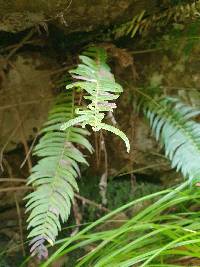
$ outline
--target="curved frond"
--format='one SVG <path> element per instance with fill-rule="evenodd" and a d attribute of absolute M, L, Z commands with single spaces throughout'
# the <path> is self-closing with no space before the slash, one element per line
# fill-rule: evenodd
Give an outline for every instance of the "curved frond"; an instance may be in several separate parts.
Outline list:
<path fill-rule="evenodd" d="M 171 160 L 173 169 L 175 167 L 178 171 L 180 170 L 184 176 L 188 178 L 192 182 L 196 182 L 200 180 L 200 124 L 190 119 L 200 114 L 200 110 L 188 106 L 180 102 L 176 99 L 170 98 L 166 98 L 157 105 L 154 103 L 149 104 L 146 111 L 146 115 L 149 120 L 151 128 L 155 135 L 157 140 L 161 139 L 165 149 L 165 153 L 167 157 Z"/>
<path fill-rule="evenodd" d="M 130 150 L 130 144 L 128 139 L 124 133 L 118 129 L 110 125 L 103 123 L 101 123 L 101 129 L 103 129 L 111 132 L 121 137 L 121 138 L 125 143 L 127 150 L 128 153 Z"/>
<path fill-rule="evenodd" d="M 26 208 L 27 212 L 31 211 L 28 221 L 28 229 L 32 228 L 28 237 L 34 239 L 30 242 L 32 246 L 31 251 L 33 254 L 37 254 L 41 257 L 44 257 L 48 254 L 43 242 L 48 241 L 52 246 L 58 233 L 61 229 L 60 221 L 65 222 L 70 214 L 71 204 L 74 198 L 74 190 L 78 191 L 76 179 L 80 174 L 78 163 L 88 164 L 84 156 L 80 150 L 75 147 L 75 143 L 92 152 L 92 147 L 87 139 L 88 131 L 82 128 L 70 127 L 65 131 L 60 131 L 60 126 L 67 120 L 71 120 L 74 116 L 74 106 L 71 92 L 60 96 L 49 114 L 48 121 L 46 122 L 42 131 L 43 135 L 34 150 L 34 155 L 38 156 L 40 159 L 37 164 L 32 168 L 32 172 L 28 180 L 28 184 L 31 184 L 37 189 L 26 197 L 27 201 Z"/>
<path fill-rule="evenodd" d="M 79 80 L 75 82 L 66 86 L 67 89 L 70 89 L 74 87 L 82 89 L 86 91 L 87 95 L 83 97 L 89 102 L 86 108 L 79 108 L 75 111 L 78 117 L 63 124 L 62 123 L 61 129 L 66 129 L 72 125 L 79 124 L 83 127 L 87 124 L 91 126 L 94 131 L 98 131 L 102 129 L 102 125 L 106 125 L 101 123 L 107 112 L 112 112 L 117 107 L 115 101 L 123 90 L 121 86 L 116 82 L 114 76 L 111 72 L 110 67 L 106 63 L 106 54 L 104 48 L 99 48 L 91 47 L 82 55 L 80 57 L 81 62 L 76 69 L 70 71 L 74 79 Z M 127 152 L 129 149 L 129 142 L 126 136 L 119 130 L 115 128 L 115 131 L 112 126 L 112 132 L 122 138 L 126 142 Z M 107 125 L 107 129 L 111 126 Z"/>

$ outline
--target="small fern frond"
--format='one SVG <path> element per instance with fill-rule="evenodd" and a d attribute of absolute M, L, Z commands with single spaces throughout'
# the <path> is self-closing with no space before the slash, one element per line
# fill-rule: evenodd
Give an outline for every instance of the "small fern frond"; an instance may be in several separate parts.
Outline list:
<path fill-rule="evenodd" d="M 26 212 L 31 211 L 28 221 L 28 229 L 32 228 L 32 229 L 28 237 L 33 239 L 31 242 L 31 250 L 32 254 L 38 254 L 39 257 L 47 257 L 47 250 L 44 245 L 45 240 L 53 246 L 56 237 L 61 228 L 60 219 L 63 223 L 67 220 L 70 213 L 71 203 L 74 198 L 74 190 L 78 191 L 76 179 L 80 174 L 78 163 L 88 164 L 84 156 L 73 144 L 76 144 L 92 152 L 92 148 L 86 137 L 89 134 L 87 130 L 80 128 L 70 127 L 65 131 L 60 131 L 60 126 L 67 120 L 71 120 L 74 116 L 74 105 L 72 100 L 73 98 L 71 92 L 69 92 L 60 96 L 49 114 L 48 121 L 46 122 L 42 131 L 43 135 L 34 150 L 34 155 L 40 158 L 37 164 L 32 169 L 31 175 L 28 180 L 28 184 L 32 184 L 36 190 L 27 196 Z"/>
<path fill-rule="evenodd" d="M 195 183 L 200 180 L 200 124 L 190 119 L 200 114 L 200 110 L 188 106 L 173 98 L 167 98 L 156 104 L 152 100 L 152 103 L 148 104 L 147 108 L 145 112 L 147 117 L 149 120 L 151 128 L 155 135 L 157 140 L 161 140 L 162 144 L 164 145 L 165 151 L 166 156 L 170 159 L 172 163 L 172 167 L 177 169 L 177 171 L 181 171 L 184 177 L 189 178 L 190 182 Z"/>
<path fill-rule="evenodd" d="M 94 131 L 99 131 L 102 127 L 104 125 L 104 129 L 108 128 L 112 129 L 109 131 L 111 131 L 120 137 L 124 140 L 128 151 L 129 151 L 130 147 L 128 139 L 120 130 L 116 129 L 114 130 L 110 125 L 105 126 L 102 122 L 107 112 L 112 112 L 116 107 L 116 103 L 113 101 L 118 98 L 120 94 L 123 90 L 121 86 L 116 82 L 114 77 L 111 72 L 110 68 L 106 63 L 106 59 L 107 57 L 104 49 L 102 48 L 91 47 L 82 55 L 80 57 L 81 62 L 76 69 L 70 71 L 74 79 L 80 80 L 66 86 L 67 89 L 76 88 L 80 88 L 86 91 L 87 95 L 83 97 L 90 102 L 86 107 L 80 107 L 75 110 L 75 113 L 79 116 L 72 120 L 68 121 L 61 126 L 62 130 L 66 129 L 72 125 L 79 124 L 83 127 L 90 125 Z"/>

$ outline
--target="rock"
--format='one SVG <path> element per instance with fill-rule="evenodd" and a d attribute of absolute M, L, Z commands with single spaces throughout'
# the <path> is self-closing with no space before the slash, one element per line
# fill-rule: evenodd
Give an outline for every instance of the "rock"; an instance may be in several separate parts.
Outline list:
<path fill-rule="evenodd" d="M 100 27 L 106 27 L 113 24 L 126 21 L 132 19 L 132 17 L 145 9 L 150 13 L 157 8 L 157 1 L 153 0 L 120 0 L 116 1 L 106 0 L 93 1 L 89 0 L 81 1 L 83 0 L 58 0 L 50 0 L 46 1 L 36 0 L 32 1 L 20 0 L 0 0 L 0 30 L 12 32 L 19 32 L 31 27 L 52 23 L 57 26 L 63 28 L 66 33 L 76 32 L 80 31 L 85 32 L 92 31 Z"/>
<path fill-rule="evenodd" d="M 50 58 L 46 58 L 39 53 L 27 53 L 17 54 L 15 58 L 11 61 L 4 71 L 4 77 L 2 78 L 0 92 L 0 119 L 1 123 L 0 142 L 0 146 L 2 147 L 6 145 L 6 151 L 16 148 L 17 144 L 22 143 L 22 130 L 25 139 L 28 141 L 33 139 L 43 123 L 47 115 L 49 107 L 53 97 L 53 87 L 51 79 L 51 73 L 54 68 L 55 70 L 55 61 Z"/>

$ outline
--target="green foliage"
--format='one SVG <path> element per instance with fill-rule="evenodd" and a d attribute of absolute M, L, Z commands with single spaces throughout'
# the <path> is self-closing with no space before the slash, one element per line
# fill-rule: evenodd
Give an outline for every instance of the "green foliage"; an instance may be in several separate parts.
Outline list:
<path fill-rule="evenodd" d="M 38 162 L 32 169 L 32 172 L 28 180 L 28 185 L 32 184 L 35 189 L 35 191 L 29 194 L 26 198 L 28 201 L 26 205 L 26 212 L 31 211 L 28 221 L 28 229 L 32 228 L 32 229 L 28 237 L 33 238 L 31 242 L 32 247 L 31 249 L 32 255 L 37 253 L 40 258 L 47 256 L 47 250 L 43 243 L 47 240 L 52 246 L 61 227 L 60 221 L 65 222 L 70 214 L 71 204 L 74 198 L 74 190 L 78 191 L 76 179 L 80 174 L 78 163 L 88 164 L 83 154 L 74 145 L 78 145 L 92 152 L 92 147 L 86 138 L 89 133 L 87 130 L 80 128 L 70 127 L 65 131 L 61 132 L 60 127 L 62 123 L 73 118 L 74 116 L 74 105 L 72 93 L 68 92 L 69 93 L 60 95 L 51 111 L 42 131 L 43 135 L 34 150 L 34 155 L 40 158 Z"/>
<path fill-rule="evenodd" d="M 146 115 L 149 120 L 152 130 L 155 134 L 157 140 L 161 139 L 161 142 L 164 146 L 166 156 L 171 160 L 173 169 L 175 166 L 178 172 L 180 170 L 185 177 L 189 178 L 190 182 L 198 182 L 200 179 L 200 166 L 199 162 L 200 156 L 200 124 L 190 119 L 200 114 L 200 110 L 188 106 L 173 98 L 166 98 L 159 102 L 153 101 L 147 104 Z"/>
<path fill-rule="evenodd" d="M 47 250 L 43 243 L 47 240 L 52 246 L 61 227 L 60 221 L 65 222 L 69 215 L 71 206 L 74 196 L 74 191 L 78 189 L 76 178 L 80 174 L 78 163 L 88 164 L 83 154 L 74 145 L 85 148 L 92 153 L 92 147 L 86 138 L 88 131 L 82 128 L 89 124 L 95 132 L 103 129 L 113 132 L 124 140 L 128 152 L 130 148 L 129 141 L 125 134 L 118 129 L 102 122 L 107 112 L 112 112 L 116 106 L 115 101 L 123 90 L 114 77 L 106 63 L 106 52 L 101 48 L 91 47 L 80 58 L 81 62 L 76 69 L 70 71 L 73 78 L 78 80 L 71 84 L 67 85 L 67 89 L 77 88 L 86 91 L 84 97 L 86 105 L 75 109 L 71 90 L 66 94 L 61 95 L 54 107 L 50 112 L 48 119 L 42 131 L 43 135 L 33 153 L 40 158 L 37 165 L 33 168 L 28 184 L 32 184 L 36 190 L 28 195 L 27 211 L 32 211 L 28 219 L 29 224 L 28 228 L 32 228 L 29 236 L 32 246 L 31 250 L 32 254 L 38 253 L 39 257 L 47 257 Z M 169 258 L 171 254 L 179 255 L 179 247 L 189 245 L 187 255 L 191 256 L 200 252 L 196 243 L 200 244 L 198 236 L 199 225 L 193 225 L 189 211 L 184 218 L 181 213 L 170 215 L 162 213 L 167 209 L 186 201 L 192 201 L 199 198 L 199 194 L 193 195 L 176 195 L 183 187 L 172 191 L 160 200 L 142 210 L 135 209 L 136 215 L 118 229 L 98 233 L 89 233 L 88 231 L 120 212 L 138 203 L 163 194 L 163 192 L 144 197 L 133 201 L 100 219 L 79 232 L 76 236 L 70 237 L 61 247 L 43 266 L 47 266 L 56 257 L 80 247 L 95 243 L 96 248 L 83 258 L 76 266 L 94 266 L 98 267 L 109 266 L 132 266 L 136 264 L 143 264 L 139 266 L 150 266 L 149 263 L 161 264 L 160 256 Z M 145 113 L 150 122 L 150 126 L 155 134 L 157 140 L 161 140 L 164 147 L 166 156 L 172 161 L 172 167 L 181 171 L 188 180 L 183 186 L 200 181 L 200 167 L 199 163 L 200 153 L 200 124 L 191 119 L 200 114 L 200 110 L 187 106 L 176 99 L 167 97 L 159 101 L 156 101 L 158 85 L 152 85 L 153 99 L 143 91 L 142 103 L 145 107 Z M 68 246 L 75 241 L 80 243 Z M 83 127 L 76 129 L 75 124 Z M 174 225 L 177 219 L 179 224 Z"/>
<path fill-rule="evenodd" d="M 198 190 L 194 189 L 184 189 L 187 183 L 177 188 L 159 192 L 137 199 L 113 211 L 86 227 L 74 236 L 64 239 L 59 249 L 41 267 L 46 267 L 58 257 L 80 248 L 93 247 L 90 251 L 76 263 L 75 267 L 90 266 L 99 267 L 110 266 L 117 267 L 146 266 L 151 267 L 181 266 L 183 265 L 176 265 L 179 260 L 183 259 L 185 255 L 188 261 L 193 258 L 200 259 L 200 237 L 199 212 L 194 212 L 190 210 L 189 205 L 200 205 L 200 195 Z M 133 208 L 145 201 L 154 203 L 135 214 L 126 222 L 116 229 L 101 231 L 95 230 L 96 226 L 112 221 L 116 216 L 122 212 L 126 212 L 129 208 Z"/>
<path fill-rule="evenodd" d="M 164 27 L 171 22 L 182 22 L 186 20 L 188 20 L 188 18 L 193 19 L 199 17 L 200 5 L 200 1 L 194 1 L 190 3 L 182 3 L 180 1 L 176 2 L 178 3 L 174 2 L 174 6 L 166 9 L 162 12 L 162 11 L 152 14 L 154 15 L 148 16 L 144 16 L 145 14 L 145 10 L 144 10 L 138 14 L 135 15 L 132 20 L 120 25 L 115 28 L 113 32 L 115 36 L 115 38 L 119 38 L 125 36 L 130 36 L 131 38 L 135 37 L 136 33 L 142 34 L 146 34 L 151 31 L 150 30 L 155 28 L 158 29 Z"/>
<path fill-rule="evenodd" d="M 123 139 L 126 145 L 127 150 L 129 153 L 130 147 L 129 140 L 123 132 L 116 128 L 110 125 L 103 123 L 102 122 L 107 112 L 113 112 L 113 109 L 116 108 L 116 103 L 110 101 L 116 100 L 119 96 L 119 95 L 123 90 L 119 84 L 115 82 L 115 78 L 111 72 L 109 67 L 106 63 L 106 54 L 104 49 L 102 48 L 91 47 L 84 55 L 80 56 L 80 60 L 83 62 L 75 69 L 70 71 L 73 77 L 80 81 L 78 81 L 66 86 L 67 90 L 75 87 L 80 88 L 86 91 L 87 95 L 83 97 L 91 102 L 85 107 L 76 108 L 75 113 L 79 116 L 74 119 L 68 121 L 62 125 L 61 129 L 63 130 L 67 128 L 76 124 L 80 124 L 84 128 L 87 124 L 91 126 L 94 131 L 98 131 L 102 129 L 109 131 L 117 135 Z"/>

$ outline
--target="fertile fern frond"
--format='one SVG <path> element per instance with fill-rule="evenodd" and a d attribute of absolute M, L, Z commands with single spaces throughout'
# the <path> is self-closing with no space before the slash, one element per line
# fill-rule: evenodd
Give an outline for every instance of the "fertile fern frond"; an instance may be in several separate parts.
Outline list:
<path fill-rule="evenodd" d="M 54 242 L 59 230 L 61 230 L 61 226 L 60 221 L 65 222 L 70 214 L 71 204 L 74 198 L 74 190 L 78 190 L 76 179 L 80 173 L 78 163 L 88 164 L 83 154 L 73 145 L 76 144 L 81 146 L 92 152 L 92 148 L 86 137 L 89 134 L 87 130 L 80 128 L 71 127 L 64 131 L 60 131 L 60 126 L 67 120 L 74 118 L 74 107 L 72 93 L 70 92 L 60 96 L 49 114 L 48 121 L 46 122 L 42 131 L 43 135 L 34 150 L 34 154 L 40 158 L 36 166 L 32 167 L 32 172 L 28 180 L 28 184 L 32 184 L 36 190 L 27 196 L 26 212 L 31 211 L 28 221 L 28 229 L 33 228 L 27 237 L 32 238 L 31 245 L 32 245 L 31 250 L 32 254 L 38 254 L 39 258 L 47 256 L 47 250 L 44 245 L 45 241 L 53 245 Z"/>
<path fill-rule="evenodd" d="M 167 157 L 171 160 L 173 169 L 176 166 L 177 171 L 181 171 L 183 175 L 187 178 L 189 178 L 190 182 L 194 183 L 200 181 L 200 124 L 190 119 L 200 114 L 200 110 L 198 110 L 192 107 L 188 106 L 173 98 L 167 98 L 158 103 L 153 102 L 149 104 L 147 109 L 145 113 L 150 123 L 152 130 L 155 134 L 157 140 L 161 139 L 165 149 L 165 153 Z"/>
<path fill-rule="evenodd" d="M 61 129 L 65 129 L 76 124 L 80 124 L 84 128 L 87 124 L 91 126 L 94 131 L 98 131 L 101 129 L 105 129 L 109 131 L 114 133 L 122 138 L 126 145 L 128 153 L 130 148 L 129 140 L 123 132 L 117 129 L 112 126 L 102 123 L 106 112 L 113 112 L 113 109 L 116 108 L 116 103 L 113 102 L 119 97 L 119 95 L 123 90 L 121 86 L 116 82 L 114 77 L 109 67 L 106 63 L 106 54 L 104 48 L 99 48 L 91 47 L 85 54 L 79 57 L 83 64 L 79 64 L 77 68 L 69 72 L 74 76 L 72 77 L 80 81 L 78 81 L 66 86 L 67 90 L 76 87 L 80 88 L 86 91 L 87 95 L 83 97 L 90 102 L 87 107 L 81 108 L 76 108 L 75 113 L 79 116 L 74 119 L 68 121 L 62 125 Z"/>

